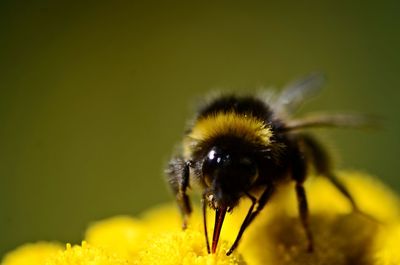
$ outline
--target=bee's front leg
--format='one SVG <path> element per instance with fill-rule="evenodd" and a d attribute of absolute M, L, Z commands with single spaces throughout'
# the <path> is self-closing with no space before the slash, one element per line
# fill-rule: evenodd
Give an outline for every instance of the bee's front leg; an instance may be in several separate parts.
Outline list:
<path fill-rule="evenodd" d="M 169 163 L 166 171 L 167 175 L 167 180 L 176 198 L 177 203 L 181 212 L 183 220 L 182 228 L 186 230 L 187 226 L 189 217 L 192 211 L 192 209 L 189 197 L 187 194 L 187 189 L 189 186 L 190 166 L 190 162 L 184 160 L 180 157 L 171 159 Z"/>

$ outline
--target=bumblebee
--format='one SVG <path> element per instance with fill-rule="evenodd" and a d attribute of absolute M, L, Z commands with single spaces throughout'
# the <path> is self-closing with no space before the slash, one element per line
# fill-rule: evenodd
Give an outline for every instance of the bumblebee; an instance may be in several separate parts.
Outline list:
<path fill-rule="evenodd" d="M 324 176 L 348 199 L 354 210 L 359 211 L 356 203 L 346 187 L 338 180 L 333 171 L 329 155 L 320 143 L 303 129 L 307 128 L 333 126 L 340 127 L 357 127 L 365 124 L 365 119 L 361 116 L 341 114 L 327 115 L 312 115 L 299 119 L 289 118 L 303 102 L 319 90 L 323 82 L 323 77 L 319 74 L 312 74 L 302 79 L 290 84 L 279 93 L 264 95 L 224 95 L 216 97 L 202 106 L 184 134 L 181 153 L 171 159 L 166 170 L 167 180 L 174 194 L 183 218 L 183 230 L 187 227 L 188 218 L 192 211 L 191 203 L 187 191 L 194 183 L 202 189 L 202 208 L 205 238 L 208 253 L 215 253 L 226 213 L 235 208 L 241 199 L 247 198 L 252 202 L 235 239 L 226 255 L 230 255 L 236 248 L 244 232 L 266 205 L 276 190 L 277 186 L 289 181 L 294 181 L 300 218 L 307 240 L 307 251 L 313 251 L 313 238 L 308 219 L 309 213 L 306 193 L 303 184 L 307 177 L 308 165 L 313 166 L 317 174 Z M 208 207 L 215 211 L 215 221 L 211 248 L 208 240 L 206 214 Z"/>

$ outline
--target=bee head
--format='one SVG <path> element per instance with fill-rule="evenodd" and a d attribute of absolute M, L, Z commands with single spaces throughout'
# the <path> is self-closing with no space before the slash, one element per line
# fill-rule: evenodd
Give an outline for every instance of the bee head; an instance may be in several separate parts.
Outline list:
<path fill-rule="evenodd" d="M 258 170 L 255 160 L 249 155 L 230 149 L 213 146 L 207 154 L 203 162 L 202 169 L 204 181 L 208 187 L 207 198 L 211 207 L 215 209 L 222 208 L 232 209 L 238 203 L 240 198 L 251 186 L 257 178 Z"/>

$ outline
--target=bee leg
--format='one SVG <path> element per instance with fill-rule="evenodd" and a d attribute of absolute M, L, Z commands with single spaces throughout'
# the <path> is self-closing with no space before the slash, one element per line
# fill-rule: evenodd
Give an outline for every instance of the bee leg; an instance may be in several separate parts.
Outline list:
<path fill-rule="evenodd" d="M 253 196 L 247 193 L 245 194 L 251 199 L 252 203 L 252 204 L 248 211 L 248 212 L 241 226 L 237 236 L 234 242 L 229 250 L 226 254 L 228 256 L 236 249 L 243 234 L 246 229 L 254 219 L 264 207 L 269 200 L 271 196 L 273 193 L 274 189 L 273 185 L 268 185 L 266 189 L 262 194 L 258 200 Z M 258 205 L 255 211 L 254 209 L 257 202 L 259 204 Z"/>
<path fill-rule="evenodd" d="M 208 237 L 207 222 L 207 214 L 206 216 L 207 202 L 205 197 L 205 193 L 203 193 L 202 200 L 202 206 L 203 222 L 205 238 L 206 242 L 207 250 L 208 254 L 210 254 L 210 246 Z"/>
<path fill-rule="evenodd" d="M 302 135 L 302 140 L 308 152 L 310 153 L 313 164 L 318 174 L 325 176 L 341 193 L 350 203 L 352 207 L 355 212 L 361 212 L 358 207 L 354 199 L 351 194 L 346 187 L 337 177 L 333 172 L 331 162 L 329 156 L 325 150 L 315 139 L 308 135 Z"/>
<path fill-rule="evenodd" d="M 297 149 L 298 150 L 294 150 L 294 154 L 292 164 L 292 177 L 296 183 L 295 187 L 298 204 L 298 207 L 301 223 L 303 227 L 308 241 L 307 248 L 307 252 L 312 252 L 314 247 L 313 236 L 311 230 L 309 226 L 309 212 L 307 199 L 305 190 L 303 184 L 305 180 L 307 173 L 306 158 L 301 150 Z"/>
<path fill-rule="evenodd" d="M 335 174 L 326 172 L 325 174 L 321 173 L 322 174 L 327 177 L 332 184 L 345 196 L 350 203 L 352 207 L 353 211 L 362 213 L 361 212 L 356 203 L 354 199 L 344 184 L 337 178 Z"/>
<path fill-rule="evenodd" d="M 252 203 L 251 207 L 250 207 L 246 216 L 241 226 L 237 236 L 229 251 L 225 254 L 229 256 L 236 248 L 242 236 L 242 235 L 249 224 L 250 216 L 252 215 L 253 211 L 254 208 L 257 201 L 257 199 L 251 195 L 249 194 L 246 195 L 251 199 Z"/>
<path fill-rule="evenodd" d="M 185 229 L 187 228 L 188 219 L 192 211 L 192 209 L 189 197 L 187 194 L 187 188 L 189 187 L 190 165 L 190 161 L 185 161 L 181 158 L 173 158 L 170 162 L 166 171 L 168 177 L 168 181 L 173 192 L 176 197 L 176 200 L 183 218 L 182 228 Z"/>
<path fill-rule="evenodd" d="M 307 201 L 306 194 L 303 184 L 297 183 L 296 184 L 296 193 L 298 202 L 298 206 L 301 222 L 307 237 L 308 242 L 307 251 L 312 253 L 313 249 L 313 236 L 309 226 L 309 214 L 308 205 Z"/>
<path fill-rule="evenodd" d="M 378 223 L 382 223 L 382 222 L 369 214 L 361 210 L 358 206 L 353 197 L 346 187 L 337 177 L 333 172 L 331 162 L 327 153 L 323 147 L 313 138 L 308 135 L 302 135 L 303 142 L 308 151 L 311 155 L 312 160 L 315 168 L 318 174 L 325 176 L 340 192 L 349 202 L 354 212 L 374 222 Z"/>

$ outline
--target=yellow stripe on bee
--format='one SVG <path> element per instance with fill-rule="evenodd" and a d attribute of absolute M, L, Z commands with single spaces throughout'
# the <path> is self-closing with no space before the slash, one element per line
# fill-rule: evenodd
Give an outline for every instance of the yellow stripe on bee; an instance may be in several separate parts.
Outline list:
<path fill-rule="evenodd" d="M 243 114 L 239 114 L 232 112 L 224 113 L 222 112 L 207 116 L 198 120 L 195 124 L 188 136 L 191 140 L 200 141 L 205 141 L 219 136 L 228 135 L 233 135 L 253 143 L 267 145 L 270 143 L 270 139 L 272 135 L 272 132 L 265 122 L 250 115 Z"/>

